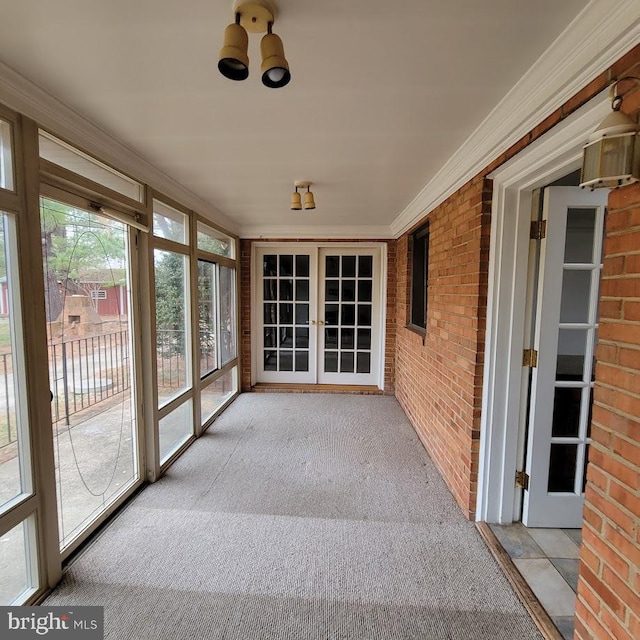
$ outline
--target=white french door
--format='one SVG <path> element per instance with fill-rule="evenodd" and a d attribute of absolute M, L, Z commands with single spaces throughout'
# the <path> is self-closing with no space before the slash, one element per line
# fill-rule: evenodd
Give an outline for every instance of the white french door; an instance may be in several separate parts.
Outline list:
<path fill-rule="evenodd" d="M 257 382 L 284 383 L 370 385 L 381 385 L 382 357 L 382 253 L 380 247 L 366 248 L 289 245 L 260 246 L 256 252 L 256 311 L 259 321 L 255 350 L 257 357 Z"/>
<path fill-rule="evenodd" d="M 581 527 L 587 457 L 589 443 L 594 374 L 594 354 L 597 337 L 598 296 L 600 279 L 604 220 L 608 191 L 589 192 L 575 187 L 551 187 L 544 190 L 543 218 L 546 222 L 546 236 L 541 245 L 534 341 L 534 348 L 538 353 L 538 364 L 532 371 L 526 468 L 530 483 L 523 500 L 523 524 L 535 527 Z"/>

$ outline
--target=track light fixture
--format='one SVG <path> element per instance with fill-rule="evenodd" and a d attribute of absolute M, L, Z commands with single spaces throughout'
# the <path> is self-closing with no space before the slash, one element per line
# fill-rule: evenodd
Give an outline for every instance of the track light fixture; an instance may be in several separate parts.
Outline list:
<path fill-rule="evenodd" d="M 300 210 L 304 208 L 306 210 L 312 210 L 316 208 L 314 195 L 310 190 L 310 185 L 313 184 L 309 181 L 294 181 L 295 190 L 291 195 L 291 210 Z M 307 190 L 304 194 L 304 200 L 301 199 L 301 195 L 298 191 L 298 189 L 303 189 L 306 188 Z"/>
<path fill-rule="evenodd" d="M 583 161 L 580 186 L 591 188 L 614 188 L 637 182 L 640 178 L 640 142 L 638 142 L 638 126 L 631 117 L 621 112 L 623 97 L 618 92 L 618 84 L 626 80 L 633 80 L 640 85 L 640 78 L 626 77 L 611 83 L 610 94 L 612 111 L 593 132 L 583 150 Z"/>
<path fill-rule="evenodd" d="M 233 80 L 244 80 L 249 76 L 248 40 L 247 32 L 256 33 L 266 33 L 261 42 L 261 50 L 262 62 L 261 67 L 262 81 L 265 86 L 272 88 L 280 88 L 289 83 L 291 76 L 288 63 L 285 57 L 282 41 L 277 35 L 272 33 L 275 14 L 275 8 L 269 0 L 236 0 L 233 7 L 235 22 L 226 27 L 223 46 L 220 52 L 218 67 L 223 76 Z"/>
<path fill-rule="evenodd" d="M 291 195 L 291 210 L 301 210 L 302 208 L 301 196 L 298 190 L 299 186 L 295 186 L 295 191 Z"/>
<path fill-rule="evenodd" d="M 236 13 L 236 22 L 226 27 L 223 46 L 220 52 L 218 66 L 219 71 L 227 78 L 238 81 L 246 79 L 249 75 L 248 40 L 247 31 L 240 25 L 240 13 Z"/>

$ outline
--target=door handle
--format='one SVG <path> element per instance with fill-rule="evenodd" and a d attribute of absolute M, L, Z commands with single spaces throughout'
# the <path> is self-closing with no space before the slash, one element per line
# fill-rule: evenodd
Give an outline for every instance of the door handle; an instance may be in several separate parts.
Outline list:
<path fill-rule="evenodd" d="M 323 326 L 325 323 L 324 321 L 320 320 L 312 320 L 311 323 L 313 325 Z"/>

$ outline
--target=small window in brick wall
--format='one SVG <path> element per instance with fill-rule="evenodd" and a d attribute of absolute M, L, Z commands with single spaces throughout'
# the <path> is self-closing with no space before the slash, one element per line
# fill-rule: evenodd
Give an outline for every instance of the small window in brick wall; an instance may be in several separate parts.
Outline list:
<path fill-rule="evenodd" d="M 409 325 L 423 333 L 426 331 L 427 311 L 428 272 L 429 252 L 429 225 L 425 224 L 410 236 L 411 257 L 410 302 L 410 310 Z"/>

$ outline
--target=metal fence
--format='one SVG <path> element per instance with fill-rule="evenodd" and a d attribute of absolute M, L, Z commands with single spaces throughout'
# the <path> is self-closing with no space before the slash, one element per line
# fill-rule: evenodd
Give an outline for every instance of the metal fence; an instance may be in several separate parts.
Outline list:
<path fill-rule="evenodd" d="M 71 416 L 100 402 L 123 392 L 131 386 L 130 373 L 128 331 L 123 330 L 112 333 L 67 341 L 49 345 L 48 352 L 50 379 L 52 398 L 52 419 L 54 423 L 64 420 L 65 425 L 69 425 Z M 17 432 L 12 353 L 0 354 L 0 448 L 17 440 Z"/>
<path fill-rule="evenodd" d="M 131 387 L 128 330 L 123 330 L 107 334 L 72 340 L 49 345 L 49 365 L 52 400 L 52 418 L 55 423 L 63 420 L 66 425 L 70 425 L 70 417 Z M 185 348 L 185 334 L 183 330 L 157 330 L 158 386 L 168 388 L 180 388 L 186 383 Z M 14 398 L 13 363 L 12 353 L 0 354 L 0 448 L 17 440 Z M 208 371 L 216 368 L 215 338 L 212 332 L 201 328 L 201 371 Z"/>
<path fill-rule="evenodd" d="M 69 426 L 69 417 L 87 408 L 122 392 L 131 387 L 128 331 L 123 330 L 116 332 L 49 345 L 49 361 L 51 390 L 53 394 L 52 419 L 57 422 L 63 419 Z"/>

